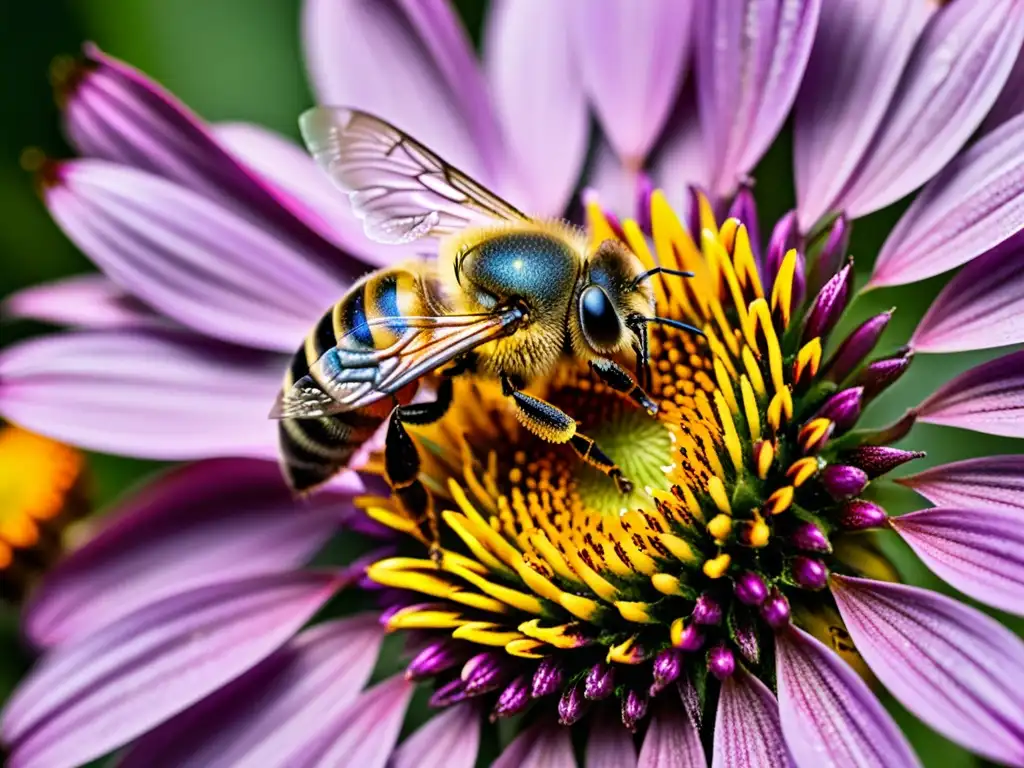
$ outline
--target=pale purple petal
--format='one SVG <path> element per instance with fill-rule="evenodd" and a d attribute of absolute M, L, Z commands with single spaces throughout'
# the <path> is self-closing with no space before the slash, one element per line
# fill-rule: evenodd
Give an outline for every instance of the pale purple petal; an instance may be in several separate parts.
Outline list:
<path fill-rule="evenodd" d="M 699 732 L 681 704 L 677 700 L 671 699 L 667 701 L 656 701 L 648 729 L 643 742 L 639 757 L 638 768 L 704 768 L 707 764 Z"/>
<path fill-rule="evenodd" d="M 306 0 L 303 10 L 303 34 L 308 70 L 320 104 L 355 108 L 370 112 L 398 126 L 461 170 L 484 183 L 496 182 L 503 160 L 499 129 L 488 101 L 485 82 L 461 23 L 447 0 Z"/>
<path fill-rule="evenodd" d="M 251 347 L 292 352 L 323 311 L 341 296 L 346 285 L 272 236 L 270 232 L 239 217 L 214 202 L 176 184 L 144 172 L 96 159 L 62 163 L 57 172 L 59 180 L 45 189 L 46 204 L 62 229 L 115 283 L 173 319 L 204 334 Z"/>
<path fill-rule="evenodd" d="M 334 593 L 342 581 L 334 574 L 290 572 L 208 586 L 155 603 L 99 631 L 82 642 L 56 650 L 35 669 L 8 702 L 0 726 L 4 742 L 11 746 L 10 768 L 34 765 L 79 765 L 99 757 L 167 720 L 244 673 L 287 641 Z"/>
<path fill-rule="evenodd" d="M 711 174 L 697 110 L 695 89 L 688 83 L 684 88 L 671 117 L 666 132 L 659 142 L 651 162 L 650 173 L 656 187 L 664 191 L 670 204 L 679 211 L 689 201 L 690 189 L 694 187 L 708 189 L 711 179 Z"/>
<path fill-rule="evenodd" d="M 220 768 L 243 765 L 263 766 L 289 765 L 325 725 L 356 700 L 373 671 L 383 635 L 376 615 L 366 614 L 314 626 L 295 638 L 253 670 L 139 740 L 119 764 L 123 768 L 155 768 L 187 765 Z"/>
<path fill-rule="evenodd" d="M 86 274 L 27 288 L 7 298 L 0 307 L 0 312 L 10 317 L 29 319 L 55 324 L 97 329 L 170 327 L 174 324 L 118 287 L 108 278 L 99 274 Z"/>
<path fill-rule="evenodd" d="M 356 487 L 347 492 L 335 487 L 298 502 L 284 482 L 277 462 L 239 459 L 221 459 L 196 463 L 167 473 L 118 506 L 98 534 L 60 563 L 32 596 L 22 622 L 29 639 L 46 647 L 76 640 L 152 602 L 201 586 L 257 574 L 282 571 L 302 564 L 320 548 L 339 527 Z"/>
<path fill-rule="evenodd" d="M 574 38 L 574 48 L 585 87 L 603 129 L 620 160 L 638 169 L 661 132 L 683 82 L 691 43 L 693 0 L 654 0 L 638 3 L 628 0 L 607 0 L 598 4 L 585 0 L 572 0 L 570 23 Z"/>
<path fill-rule="evenodd" d="M 637 172 L 627 169 L 607 142 L 601 139 L 593 151 L 593 156 L 587 178 L 587 187 L 595 191 L 602 208 L 613 213 L 620 218 L 635 218 L 637 214 L 637 187 L 639 180 Z"/>
<path fill-rule="evenodd" d="M 1024 527 L 1018 510 L 932 508 L 890 519 L 890 524 L 938 576 L 965 594 L 981 602 L 1009 612 L 1024 614 Z"/>
<path fill-rule="evenodd" d="M 889 106 L 918 36 L 936 6 L 932 3 L 883 0 L 828 0 L 825 12 L 821 14 L 817 35 L 796 105 L 793 148 L 799 217 L 802 229 L 807 230 L 820 218 L 831 210 L 867 148 Z"/>
<path fill-rule="evenodd" d="M 916 47 L 892 103 L 857 172 L 843 191 L 838 205 L 852 217 L 861 217 L 901 199 L 939 172 L 965 144 L 984 119 L 1006 81 L 1024 39 L 1024 6 L 1017 0 L 991 0 L 985 3 L 958 2 L 946 4 L 930 21 Z"/>
<path fill-rule="evenodd" d="M 862 656 L 887 689 L 916 716 L 943 735 L 988 758 L 1014 765 L 1024 764 L 1024 644 L 1011 631 L 979 611 L 940 594 L 914 587 L 835 575 L 831 588 L 848 630 Z"/>
<path fill-rule="evenodd" d="M 589 117 L 576 62 L 572 55 L 567 4 L 548 0 L 501 0 L 491 3 L 485 34 L 485 63 L 509 158 L 509 169 L 522 194 L 512 196 L 527 210 L 536 215 L 561 217 L 579 178 L 585 157 L 589 130 Z"/>
<path fill-rule="evenodd" d="M 1024 228 L 1024 115 L 1019 115 L 983 138 L 954 160 L 920 192 L 887 239 L 879 255 L 869 284 L 873 286 L 895 285 L 916 281 L 939 274 L 967 262 L 997 246 Z"/>
<path fill-rule="evenodd" d="M 892 766 L 908 767 L 921 765 L 905 737 L 863 680 L 838 656 L 819 641 L 795 627 L 776 636 L 778 699 L 782 731 L 794 763 L 802 768 L 815 768 L 824 765 L 888 768 Z"/>
<path fill-rule="evenodd" d="M 1024 341 L 1024 240 L 1012 238 L 1007 242 L 969 263 L 945 286 L 915 330 L 909 345 L 916 351 L 931 353 L 944 353 L 1006 346 Z"/>
<path fill-rule="evenodd" d="M 331 271 L 341 282 L 351 282 L 363 268 L 361 262 L 329 242 L 320 231 L 323 221 L 297 198 L 266 184 L 224 149 L 201 121 L 178 100 L 140 72 L 88 45 L 82 70 L 71 75 L 66 101 L 65 127 L 71 143 L 85 156 L 104 159 L 159 175 L 217 203 L 264 230 L 272 237 L 291 247 L 303 258 Z"/>
<path fill-rule="evenodd" d="M 1024 49 L 1022 49 L 1000 95 L 983 123 L 983 130 L 986 132 L 994 129 L 1003 123 L 1024 111 Z"/>
<path fill-rule="evenodd" d="M 571 739 L 571 732 L 569 728 L 542 721 L 521 732 L 492 764 L 491 768 L 575 768 L 576 764 Z"/>
<path fill-rule="evenodd" d="M 449 708 L 435 715 L 402 743 L 394 754 L 388 768 L 473 768 L 476 762 L 480 736 L 481 713 L 477 707 L 469 702 Z"/>
<path fill-rule="evenodd" d="M 745 670 L 741 669 L 722 683 L 715 723 L 713 768 L 778 768 L 790 764 L 780 725 L 778 704 L 773 694 L 763 683 Z"/>
<path fill-rule="evenodd" d="M 1024 511 L 1024 455 L 1004 455 L 972 459 L 934 467 L 908 477 L 898 478 L 896 482 L 911 488 L 937 506 L 952 506 L 981 507 Z"/>
<path fill-rule="evenodd" d="M 751 171 L 774 140 L 794 101 L 807 64 L 818 23 L 821 0 L 727 0 L 713 3 L 698 3 L 696 13 L 697 79 L 705 149 L 712 167 L 712 192 L 718 197 L 730 197 L 738 185 Z"/>
<path fill-rule="evenodd" d="M 632 733 L 623 726 L 618 707 L 604 706 L 591 720 L 585 754 L 584 768 L 635 768 L 637 764 L 637 752 Z"/>
<path fill-rule="evenodd" d="M 0 353 L 0 413 L 5 419 L 56 439 L 93 450 L 147 458 L 179 460 L 234 455 L 276 457 L 276 425 L 268 416 L 287 366 L 287 358 L 276 354 L 251 352 L 180 332 L 91 331 L 50 335 L 11 347 Z"/>
<path fill-rule="evenodd" d="M 954 378 L 915 409 L 918 420 L 928 423 L 959 427 L 989 434 L 1024 438 L 1024 351 L 1007 355 L 977 366 Z"/>

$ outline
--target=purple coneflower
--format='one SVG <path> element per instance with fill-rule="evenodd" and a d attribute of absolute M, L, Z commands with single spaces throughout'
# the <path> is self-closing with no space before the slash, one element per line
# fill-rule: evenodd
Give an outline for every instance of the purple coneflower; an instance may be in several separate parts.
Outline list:
<path fill-rule="evenodd" d="M 606 478 L 522 429 L 489 384 L 461 381 L 452 413 L 420 434 L 431 447 L 422 473 L 443 514 L 444 565 L 435 568 L 417 527 L 387 493 L 361 496 L 348 476 L 299 506 L 280 483 L 267 411 L 296 340 L 355 275 L 396 256 L 361 240 L 346 207 L 299 150 L 252 126 L 209 129 L 146 78 L 95 51 L 61 79 L 70 138 L 88 159 L 42 165 L 42 193 L 56 220 L 106 274 L 24 292 L 7 303 L 14 314 L 69 323 L 83 329 L 11 347 L 0 359 L 0 413 L 28 427 L 94 449 L 168 459 L 199 459 L 144 488 L 46 581 L 27 610 L 26 632 L 46 655 L 7 705 L 0 728 L 13 766 L 76 766 L 127 746 L 126 765 L 474 765 L 484 721 L 525 715 L 496 766 L 575 765 L 571 728 L 587 729 L 587 765 L 915 765 L 918 759 L 871 689 L 879 683 L 933 729 L 989 759 L 1024 766 L 1024 644 L 992 618 L 950 598 L 901 583 L 871 531 L 890 527 L 946 582 L 982 603 L 1024 614 L 1024 539 L 1019 524 L 1024 457 L 986 457 L 929 469 L 899 480 L 937 506 L 891 518 L 872 495 L 873 483 L 922 454 L 894 447 L 919 421 L 1024 438 L 1024 352 L 1009 353 L 957 376 L 887 429 L 860 428 L 861 413 L 904 374 L 916 353 L 972 350 L 1024 342 L 1024 260 L 1016 234 L 1024 227 L 1024 116 L 1019 116 L 1024 3 L 751 0 L 717 3 L 496 3 L 486 37 L 487 69 L 481 72 L 446 4 L 310 0 L 305 11 L 308 48 L 320 102 L 356 106 L 388 118 L 526 209 L 556 216 L 567 208 L 583 164 L 590 110 L 603 131 L 584 204 L 591 240 L 622 237 L 645 262 L 695 271 L 694 280 L 657 283 L 658 313 L 702 327 L 706 339 L 656 329 L 649 391 L 662 408 L 652 419 L 569 365 L 547 382 L 548 398 L 578 417 L 638 486 L 625 501 Z M 871 317 L 842 340 L 833 332 L 858 289 L 848 247 L 850 222 L 925 185 L 882 249 L 868 285 L 909 283 L 962 265 L 902 350 L 876 352 L 891 313 Z M 749 177 L 793 107 L 798 205 L 760 241 Z M 343 523 L 385 538 L 387 547 L 343 568 L 317 552 Z M 371 682 L 384 627 L 407 640 L 405 671 Z M 385 608 L 341 618 L 327 604 L 347 585 Z M 437 714 L 400 741 L 407 705 L 419 686 Z M 691 37 L 696 69 L 684 87 Z M 362 480 L 374 483 L 372 455 Z"/>

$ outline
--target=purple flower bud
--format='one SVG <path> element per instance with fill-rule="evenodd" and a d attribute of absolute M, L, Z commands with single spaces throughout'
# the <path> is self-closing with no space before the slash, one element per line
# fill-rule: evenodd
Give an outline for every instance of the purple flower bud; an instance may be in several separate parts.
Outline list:
<path fill-rule="evenodd" d="M 826 588 L 828 580 L 828 571 L 824 564 L 819 560 L 802 556 L 795 556 L 790 563 L 790 568 L 793 580 L 796 584 L 805 589 L 817 591 Z"/>
<path fill-rule="evenodd" d="M 806 319 L 802 340 L 806 343 L 817 336 L 824 340 L 839 320 L 847 305 L 852 285 L 853 270 L 852 265 L 847 264 L 825 284 L 815 299 Z"/>
<path fill-rule="evenodd" d="M 760 606 L 760 612 L 761 616 L 766 623 L 775 630 L 779 630 L 789 624 L 790 618 L 790 607 L 788 601 L 784 595 L 776 589 L 773 589 L 767 600 Z"/>
<path fill-rule="evenodd" d="M 760 655 L 760 644 L 755 625 L 751 622 L 742 620 L 737 622 L 733 628 L 733 640 L 743 657 L 750 663 L 755 664 L 758 662 Z"/>
<path fill-rule="evenodd" d="M 492 713 L 491 720 L 501 717 L 509 717 L 524 711 L 530 702 L 530 681 L 527 675 L 520 675 L 511 682 L 500 694 Z"/>
<path fill-rule="evenodd" d="M 731 650 L 723 645 L 718 645 L 711 649 L 707 655 L 707 662 L 708 670 L 718 679 L 723 681 L 732 675 L 735 670 L 735 657 Z"/>
<path fill-rule="evenodd" d="M 583 693 L 588 700 L 601 700 L 611 695 L 614 690 L 615 684 L 614 667 L 603 662 L 598 662 L 588 672 L 585 678 Z"/>
<path fill-rule="evenodd" d="M 843 455 L 842 460 L 846 463 L 861 468 L 872 479 L 879 477 L 909 461 L 924 457 L 926 453 L 919 451 L 907 451 L 886 446 L 864 445 L 853 450 Z"/>
<path fill-rule="evenodd" d="M 836 500 L 841 500 L 853 497 L 862 492 L 868 483 L 868 475 L 862 470 L 854 466 L 833 464 L 826 467 L 819 475 L 822 484 L 827 492 Z"/>
<path fill-rule="evenodd" d="M 460 663 L 466 657 L 464 646 L 450 639 L 434 641 L 428 645 L 413 658 L 407 667 L 405 675 L 408 680 L 423 680 L 434 676 Z"/>
<path fill-rule="evenodd" d="M 649 235 L 652 231 L 651 214 L 651 196 L 654 190 L 654 186 L 653 182 L 648 174 L 644 172 L 640 172 L 637 176 L 636 185 L 637 204 L 636 215 L 636 220 L 642 231 Z"/>
<path fill-rule="evenodd" d="M 846 338 L 826 366 L 826 378 L 836 383 L 841 383 L 854 371 L 874 348 L 889 322 L 892 315 L 892 309 L 867 320 Z"/>
<path fill-rule="evenodd" d="M 580 691 L 581 687 L 578 684 L 573 686 L 564 692 L 559 702 L 558 707 L 559 720 L 560 724 L 567 726 L 571 725 L 578 721 L 584 713 L 586 702 Z"/>
<path fill-rule="evenodd" d="M 468 660 L 462 669 L 461 677 L 466 684 L 465 689 L 467 695 L 474 696 L 497 689 L 508 677 L 507 654 L 492 651 L 488 651 L 477 655 Z"/>
<path fill-rule="evenodd" d="M 904 356 L 875 361 L 868 365 L 856 378 L 856 383 L 864 388 L 864 398 L 866 402 L 876 397 L 900 378 L 909 367 L 912 360 L 912 353 L 908 352 Z"/>
<path fill-rule="evenodd" d="M 467 695 L 465 691 L 465 683 L 461 678 L 457 678 L 437 689 L 431 696 L 429 700 L 429 706 L 436 708 L 445 707 L 459 702 L 466 699 Z"/>
<path fill-rule="evenodd" d="M 747 571 L 740 574 L 734 581 L 734 592 L 738 600 L 745 604 L 753 606 L 760 605 L 767 598 L 768 591 L 763 579 L 755 573 Z"/>
<path fill-rule="evenodd" d="M 668 648 L 661 651 L 656 657 L 653 664 L 653 675 L 656 682 L 662 687 L 675 681 L 679 676 L 682 670 L 682 654 L 679 650 L 672 648 Z"/>
<path fill-rule="evenodd" d="M 690 623 L 685 626 L 682 632 L 680 641 L 677 647 L 684 652 L 694 652 L 698 650 L 703 646 L 705 639 L 703 634 L 695 623 Z"/>
<path fill-rule="evenodd" d="M 647 694 L 631 688 L 622 699 L 621 712 L 622 721 L 625 727 L 631 732 L 635 732 L 637 723 L 645 717 L 648 709 L 649 698 Z"/>
<path fill-rule="evenodd" d="M 719 604 L 712 598 L 706 594 L 702 594 L 697 598 L 695 606 L 691 615 L 692 621 L 698 624 L 711 626 L 716 625 L 722 620 L 722 610 Z"/>
<path fill-rule="evenodd" d="M 766 292 L 770 295 L 776 278 L 785 256 L 788 251 L 799 246 L 799 233 L 795 211 L 790 211 L 777 222 L 770 237 L 766 255 L 765 270 Z M 797 306 L 802 300 L 806 284 L 804 259 L 802 255 L 798 254 L 793 282 L 792 305 Z"/>
<path fill-rule="evenodd" d="M 844 505 L 839 516 L 839 522 L 845 529 L 860 530 L 884 525 L 888 518 L 886 511 L 878 505 L 871 502 L 859 499 L 853 499 Z"/>
<path fill-rule="evenodd" d="M 760 239 L 756 204 L 754 196 L 749 186 L 743 185 L 738 191 L 729 209 L 728 216 L 741 222 L 747 230 L 751 246 L 756 262 L 760 265 Z"/>
<path fill-rule="evenodd" d="M 819 410 L 816 417 L 821 418 L 826 418 L 834 422 L 836 432 L 845 432 L 854 426 L 861 415 L 863 388 L 857 387 L 842 390 L 831 396 Z"/>
<path fill-rule="evenodd" d="M 810 522 L 804 522 L 794 529 L 790 536 L 790 540 L 797 548 L 808 551 L 829 553 L 833 550 L 826 534 L 816 525 Z"/>
<path fill-rule="evenodd" d="M 539 663 L 533 677 L 531 694 L 535 698 L 539 698 L 553 694 L 561 688 L 563 680 L 563 670 L 561 664 L 550 656 L 542 659 Z"/>
<path fill-rule="evenodd" d="M 816 291 L 837 272 L 846 254 L 848 248 L 851 230 L 850 222 L 845 215 L 840 215 L 834 221 L 828 233 L 827 238 L 817 255 L 808 283 L 809 291 Z"/>

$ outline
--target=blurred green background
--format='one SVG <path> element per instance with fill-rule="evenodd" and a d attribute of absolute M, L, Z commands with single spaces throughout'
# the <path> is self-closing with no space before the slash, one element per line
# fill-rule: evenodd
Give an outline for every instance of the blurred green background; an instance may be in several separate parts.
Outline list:
<path fill-rule="evenodd" d="M 75 53 L 86 39 L 154 76 L 208 120 L 253 120 L 297 139 L 296 116 L 313 102 L 304 74 L 298 30 L 299 0 L 42 0 L 31 2 L 0 2 L 0 45 L 4 114 L 0 127 L 0 297 L 40 281 L 91 270 L 91 266 L 52 223 L 33 190 L 30 177 L 19 167 L 19 154 L 31 145 L 57 157 L 70 154 L 59 133 L 58 116 L 48 81 L 48 68 L 55 55 Z M 869 422 L 880 424 L 893 420 L 957 372 L 997 355 L 996 351 L 939 357 L 919 356 L 908 375 L 868 413 Z M 880 349 L 887 352 L 904 343 L 945 280 L 941 277 L 916 286 L 874 292 L 859 297 L 845 321 L 848 328 L 873 313 L 895 306 L 899 308 Z M 1011 453 L 1021 450 L 1013 441 L 923 425 L 918 427 L 904 445 L 928 451 L 928 465 L 990 453 Z M 793 205 L 788 130 L 768 155 L 756 174 L 763 233 L 768 233 L 772 220 Z M 155 464 L 94 455 L 97 500 L 101 509 L 155 468 Z M 889 701 L 926 765 L 966 766 L 983 764 L 927 729 Z M 898 204 L 855 225 L 852 247 L 862 285 L 876 253 L 905 205 Z M 0 605 L 0 698 L 6 696 L 30 661 L 18 641 L 14 610 Z M 886 542 L 908 581 L 941 589 L 940 583 L 893 538 Z M 915 496 L 889 484 L 876 493 L 896 513 L 914 508 Z M 470 33 L 478 40 L 486 3 L 477 0 L 457 2 Z M 43 330 L 30 324 L 0 324 L 0 345 Z M 1022 620 L 999 616 L 1018 631 L 1024 631 Z"/>

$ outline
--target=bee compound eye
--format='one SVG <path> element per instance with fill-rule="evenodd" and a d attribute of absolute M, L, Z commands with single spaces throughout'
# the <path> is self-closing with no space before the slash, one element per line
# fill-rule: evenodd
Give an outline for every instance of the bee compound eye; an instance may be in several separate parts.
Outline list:
<path fill-rule="evenodd" d="M 622 332 L 621 323 L 614 306 L 605 291 L 599 286 L 591 285 L 585 289 L 580 296 L 580 319 L 583 331 L 589 342 L 594 346 L 600 348 L 606 348 L 614 346 L 619 342 Z"/>

